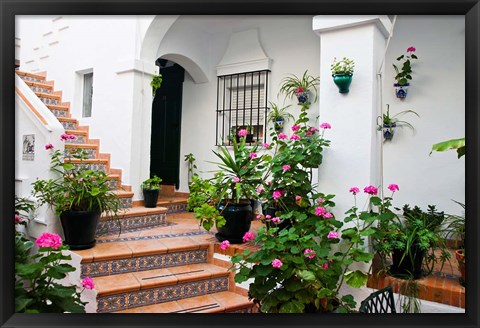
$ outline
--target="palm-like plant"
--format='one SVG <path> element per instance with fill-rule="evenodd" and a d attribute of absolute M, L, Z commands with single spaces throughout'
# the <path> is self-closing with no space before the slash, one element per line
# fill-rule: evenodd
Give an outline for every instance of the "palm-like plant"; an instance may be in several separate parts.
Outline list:
<path fill-rule="evenodd" d="M 289 97 L 293 99 L 297 92 L 305 92 L 313 89 L 315 96 L 315 102 L 317 99 L 317 87 L 319 83 L 319 77 L 314 77 L 308 74 L 308 70 L 306 70 L 301 78 L 300 78 L 293 74 L 290 74 L 281 80 L 281 86 L 279 92 L 285 95 L 285 98 Z"/>

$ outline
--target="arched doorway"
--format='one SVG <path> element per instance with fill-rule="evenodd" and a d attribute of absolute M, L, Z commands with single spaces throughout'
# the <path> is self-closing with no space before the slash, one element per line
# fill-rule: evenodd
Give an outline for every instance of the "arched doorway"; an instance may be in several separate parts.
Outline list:
<path fill-rule="evenodd" d="M 170 184 L 179 186 L 181 133 L 182 101 L 184 76 L 185 72 L 183 67 L 173 62 L 163 59 L 159 59 L 160 71 L 163 79 L 161 87 L 157 90 L 152 105 L 151 145 L 150 152 L 150 176 L 156 175 L 162 178 L 164 184 Z"/>

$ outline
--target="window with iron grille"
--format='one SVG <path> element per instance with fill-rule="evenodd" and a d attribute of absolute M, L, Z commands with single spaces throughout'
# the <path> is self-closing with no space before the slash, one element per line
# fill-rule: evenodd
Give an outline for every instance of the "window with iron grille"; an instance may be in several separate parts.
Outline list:
<path fill-rule="evenodd" d="M 217 98 L 216 145 L 233 145 L 233 138 L 237 138 L 237 132 L 241 129 L 247 129 L 248 133 L 246 139 L 247 144 L 251 145 L 257 142 L 265 142 L 266 133 L 265 132 L 266 124 L 268 76 L 270 70 L 263 70 L 222 76 L 218 76 L 217 85 Z"/>

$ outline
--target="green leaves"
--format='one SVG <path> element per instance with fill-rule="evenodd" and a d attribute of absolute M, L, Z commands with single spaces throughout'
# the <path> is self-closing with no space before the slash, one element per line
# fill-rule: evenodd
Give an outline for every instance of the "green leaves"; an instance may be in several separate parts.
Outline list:
<path fill-rule="evenodd" d="M 366 274 L 359 270 L 355 270 L 357 271 L 349 271 L 344 274 L 345 280 L 347 284 L 348 285 L 355 288 L 359 288 L 367 284 L 368 277 Z"/>

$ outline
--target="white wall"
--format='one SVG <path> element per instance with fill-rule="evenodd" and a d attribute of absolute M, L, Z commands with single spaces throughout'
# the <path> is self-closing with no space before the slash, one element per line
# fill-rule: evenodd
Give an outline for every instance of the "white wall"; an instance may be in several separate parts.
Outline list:
<path fill-rule="evenodd" d="M 216 85 L 217 81 L 215 68 L 220 62 L 227 48 L 230 33 L 257 28 L 259 32 L 259 39 L 267 56 L 273 60 L 272 69 L 269 79 L 270 83 L 269 100 L 283 104 L 284 98 L 277 99 L 280 81 L 285 75 L 291 73 L 301 76 L 307 68 L 310 74 L 316 75 L 319 70 L 319 39 L 313 32 L 311 28 L 311 16 L 254 17 L 236 16 L 223 17 L 209 16 L 194 17 L 190 16 L 182 16 L 171 28 L 162 42 L 157 57 L 171 53 L 180 53 L 195 61 L 207 72 L 209 79 L 208 83 L 195 84 L 192 78 L 187 74 L 184 83 L 182 113 L 181 159 L 180 191 L 188 192 L 187 177 L 187 165 L 183 160 L 184 154 L 193 153 L 197 160 L 198 171 L 205 172 L 205 176 L 212 176 L 209 172 L 217 167 L 207 162 L 217 160 L 211 151 L 215 144 L 215 133 Z M 318 115 L 318 104 L 313 104 L 311 110 L 313 119 Z M 300 112 L 296 105 L 291 107 L 296 109 L 295 114 Z M 287 100 L 287 104 L 292 102 Z"/>
<path fill-rule="evenodd" d="M 455 151 L 429 154 L 432 144 L 445 140 L 465 137 L 465 50 L 464 16 L 398 16 L 393 36 L 386 57 L 383 93 L 384 104 L 390 104 L 390 113 L 396 113 L 408 109 L 416 111 L 421 118 L 411 115 L 402 117 L 416 127 L 414 134 L 409 128 L 397 129 L 393 140 L 384 144 L 384 183 L 397 183 L 401 190 L 395 194 L 395 206 L 401 206 L 407 203 L 420 206 L 425 209 L 428 204 L 436 204 L 438 209 L 453 213 L 461 214 L 461 207 L 450 200 L 465 202 L 465 157 L 459 160 Z M 420 58 L 412 64 L 413 76 L 407 97 L 403 100 L 397 99 L 394 94 L 393 84 L 394 70 L 391 64 L 410 46 L 417 47 L 416 55 Z"/>

